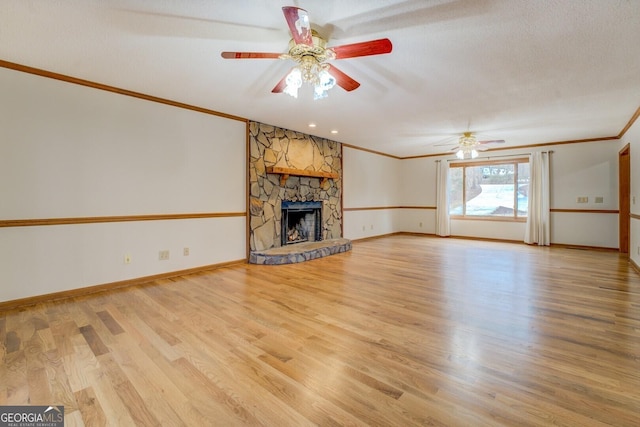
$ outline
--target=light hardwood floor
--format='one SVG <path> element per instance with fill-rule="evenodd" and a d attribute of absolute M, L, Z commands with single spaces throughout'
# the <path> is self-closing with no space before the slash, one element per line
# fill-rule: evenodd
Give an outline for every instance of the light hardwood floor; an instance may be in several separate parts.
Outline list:
<path fill-rule="evenodd" d="M 355 243 L 351 252 L 299 264 L 279 266 L 240 265 L 100 294 L 0 313 L 0 352 L 0 404 L 65 404 L 66 425 L 221 426 L 246 425 L 285 426 L 330 425 L 545 426 L 640 426 L 640 277 L 618 253 L 561 248 L 538 248 L 520 244 L 399 235 Z"/>

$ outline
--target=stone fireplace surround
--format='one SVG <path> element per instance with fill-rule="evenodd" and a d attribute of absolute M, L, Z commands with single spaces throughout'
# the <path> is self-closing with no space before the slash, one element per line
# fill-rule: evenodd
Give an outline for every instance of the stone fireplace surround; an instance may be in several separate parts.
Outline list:
<path fill-rule="evenodd" d="M 322 203 L 321 242 L 309 242 L 310 246 L 299 249 L 307 256 L 287 257 L 297 262 L 351 249 L 350 241 L 341 238 L 342 234 L 342 153 L 340 143 L 309 135 L 256 122 L 251 122 L 249 140 L 249 161 L 250 262 L 259 263 L 272 263 L 259 261 L 268 250 L 284 253 L 281 242 L 282 219 L 280 207 L 282 201 L 314 201 Z M 279 168 L 302 171 L 308 171 L 311 175 L 320 173 L 338 177 L 328 179 L 312 176 L 283 175 L 267 172 Z M 307 244 L 286 245 L 291 247 Z"/>

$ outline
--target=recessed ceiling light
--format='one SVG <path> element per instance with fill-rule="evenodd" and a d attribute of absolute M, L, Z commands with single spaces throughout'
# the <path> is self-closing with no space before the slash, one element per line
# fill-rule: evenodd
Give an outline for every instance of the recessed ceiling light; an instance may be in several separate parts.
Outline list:
<path fill-rule="evenodd" d="M 337 134 L 338 132 L 338 130 L 332 130 L 331 133 L 333 134 Z"/>
<path fill-rule="evenodd" d="M 308 127 L 309 126 L 311 128 L 315 128 L 316 126 L 316 124 L 314 123 L 309 123 Z"/>

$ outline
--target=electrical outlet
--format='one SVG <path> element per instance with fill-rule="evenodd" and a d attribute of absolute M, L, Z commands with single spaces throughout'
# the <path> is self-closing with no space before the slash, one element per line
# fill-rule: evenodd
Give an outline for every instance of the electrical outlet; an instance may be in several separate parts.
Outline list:
<path fill-rule="evenodd" d="M 423 224 L 422 222 L 419 222 L 419 228 L 422 228 Z"/>
<path fill-rule="evenodd" d="M 169 250 L 162 250 L 160 251 L 159 252 L 159 260 L 169 260 L 170 256 L 170 254 Z"/>
<path fill-rule="evenodd" d="M 370 227 L 371 230 L 375 229 L 374 228 L 373 224 L 371 224 Z"/>
<path fill-rule="evenodd" d="M 186 248 L 183 248 L 183 256 L 189 256 L 190 254 L 190 249 L 188 247 L 184 247 Z"/>
<path fill-rule="evenodd" d="M 581 197 L 577 197 L 577 203 L 588 203 L 588 197 L 586 196 L 579 196 Z"/>
<path fill-rule="evenodd" d="M 125 255 L 124 256 L 124 264 L 130 264 L 132 260 L 131 255 L 127 254 Z"/>
<path fill-rule="evenodd" d="M 604 201 L 604 200 L 603 196 L 596 196 L 594 200 L 594 203 L 603 203 Z"/>

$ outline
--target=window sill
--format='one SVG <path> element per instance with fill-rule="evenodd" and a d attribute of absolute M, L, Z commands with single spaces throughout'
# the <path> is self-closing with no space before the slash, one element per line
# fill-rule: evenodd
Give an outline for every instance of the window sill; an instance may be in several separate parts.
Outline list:
<path fill-rule="evenodd" d="M 450 220 L 459 220 L 488 221 L 509 222 L 513 222 L 526 223 L 526 218 L 501 217 L 495 216 L 497 217 L 481 216 L 450 216 Z"/>

